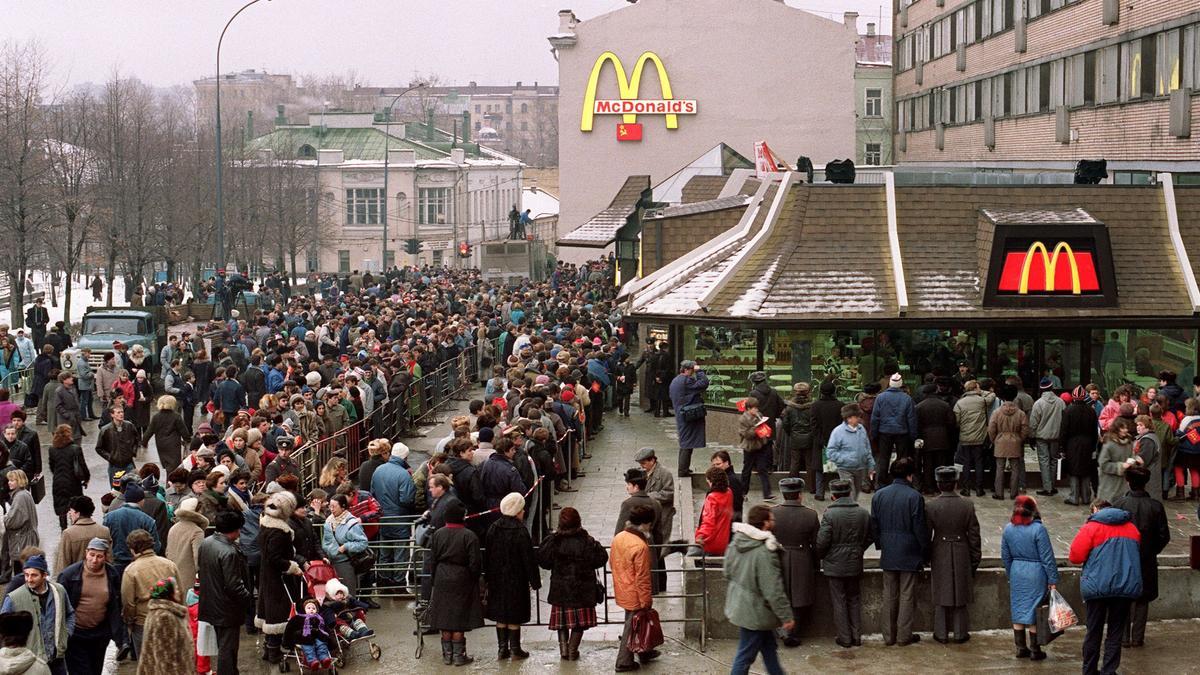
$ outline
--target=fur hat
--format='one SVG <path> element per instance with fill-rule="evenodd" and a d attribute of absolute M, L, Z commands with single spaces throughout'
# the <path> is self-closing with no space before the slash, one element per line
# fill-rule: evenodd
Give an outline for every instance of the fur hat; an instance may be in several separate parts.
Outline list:
<path fill-rule="evenodd" d="M 196 512 L 198 505 L 198 499 L 194 497 L 189 497 L 182 499 L 175 511 L 177 512 L 186 511 Z"/>
<path fill-rule="evenodd" d="M 349 589 L 341 581 L 336 578 L 332 578 L 326 582 L 325 587 L 326 597 L 335 597 L 339 593 L 345 593 L 348 598 L 350 596 Z"/>
<path fill-rule="evenodd" d="M 503 515 L 511 517 L 515 517 L 525 509 L 525 500 L 523 496 L 515 491 L 505 496 L 501 501 L 500 506 L 500 510 Z"/>
<path fill-rule="evenodd" d="M 287 520 L 292 514 L 296 505 L 295 497 L 290 493 L 286 491 L 281 491 L 271 495 L 267 500 L 264 513 L 282 520 Z"/>

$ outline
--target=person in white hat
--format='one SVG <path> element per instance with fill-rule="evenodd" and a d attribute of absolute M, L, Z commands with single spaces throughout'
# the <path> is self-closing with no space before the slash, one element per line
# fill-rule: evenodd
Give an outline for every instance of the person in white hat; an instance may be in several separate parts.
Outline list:
<path fill-rule="evenodd" d="M 530 589 L 539 590 L 541 583 L 531 538 L 523 523 L 525 500 L 521 493 L 511 492 L 502 499 L 499 506 L 501 516 L 487 531 L 484 541 L 486 556 L 485 573 L 488 581 L 489 597 L 484 617 L 496 622 L 499 659 L 524 659 L 530 655 L 521 648 L 521 624 L 530 621 Z"/>
<path fill-rule="evenodd" d="M 379 503 L 383 522 L 396 523 L 415 513 L 415 487 L 406 462 L 410 449 L 402 443 L 391 444 L 385 439 L 375 439 L 375 443 L 380 455 L 390 445 L 387 462 L 374 470 L 370 477 L 369 490 Z M 379 549 L 378 569 L 380 585 L 389 586 L 401 583 L 390 576 L 408 563 L 409 553 L 407 546 L 390 546 L 386 544 Z M 405 520 L 405 524 L 383 525 L 380 529 L 380 542 L 401 542 L 411 537 L 411 527 Z"/>
<path fill-rule="evenodd" d="M 869 435 L 875 448 L 876 464 L 880 469 L 876 475 L 876 488 L 881 487 L 890 483 L 890 478 L 885 468 L 890 466 L 893 453 L 899 458 L 912 457 L 913 443 L 918 435 L 918 424 L 915 407 L 912 398 L 904 389 L 903 376 L 897 372 L 889 377 L 888 388 L 877 396 L 870 417 Z"/>

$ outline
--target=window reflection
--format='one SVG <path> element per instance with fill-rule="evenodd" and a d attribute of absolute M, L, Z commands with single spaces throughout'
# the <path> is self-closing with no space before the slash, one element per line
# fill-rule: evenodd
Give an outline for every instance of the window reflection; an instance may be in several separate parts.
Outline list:
<path fill-rule="evenodd" d="M 755 330 L 741 327 L 688 325 L 683 328 L 683 358 L 694 360 L 707 373 L 710 383 L 705 396 L 705 402 L 712 405 L 730 407 L 745 396 L 749 389 L 749 375 L 757 369 L 757 347 Z"/>

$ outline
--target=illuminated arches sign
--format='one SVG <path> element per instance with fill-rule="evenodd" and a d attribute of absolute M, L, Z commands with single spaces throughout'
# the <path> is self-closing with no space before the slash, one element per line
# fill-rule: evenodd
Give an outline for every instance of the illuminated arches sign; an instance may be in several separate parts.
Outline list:
<path fill-rule="evenodd" d="M 611 51 L 606 51 L 599 56 L 592 67 L 585 90 L 580 127 L 582 132 L 592 132 L 595 115 L 621 115 L 624 119 L 617 125 L 617 140 L 642 140 L 642 126 L 637 120 L 638 115 L 663 115 L 667 129 L 678 129 L 678 116 L 695 114 L 698 109 L 696 100 L 675 99 L 666 68 L 658 55 L 649 51 L 643 52 L 628 75 L 619 57 Z M 616 74 L 619 99 L 597 99 L 600 74 L 609 63 Z M 653 64 L 659 81 L 660 99 L 641 99 L 640 92 L 642 77 L 647 64 Z"/>
<path fill-rule="evenodd" d="M 1094 307 L 1117 306 L 1117 292 L 1110 244 L 1106 227 L 1101 223 L 1068 226 L 996 225 L 984 295 L 984 305 L 998 307 Z"/>

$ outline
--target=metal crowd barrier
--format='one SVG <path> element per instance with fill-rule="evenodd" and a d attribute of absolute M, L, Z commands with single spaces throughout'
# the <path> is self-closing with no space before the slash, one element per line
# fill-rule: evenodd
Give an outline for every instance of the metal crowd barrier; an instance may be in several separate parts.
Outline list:
<path fill-rule="evenodd" d="M 9 390 L 10 394 L 10 400 L 17 401 L 17 395 L 24 392 L 21 384 L 24 379 L 28 378 L 31 383 L 34 367 L 31 365 L 23 369 L 15 370 L 8 373 L 0 380 L 0 387 Z"/>

